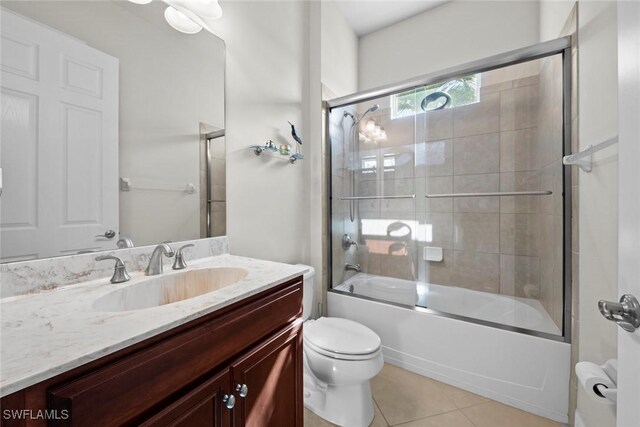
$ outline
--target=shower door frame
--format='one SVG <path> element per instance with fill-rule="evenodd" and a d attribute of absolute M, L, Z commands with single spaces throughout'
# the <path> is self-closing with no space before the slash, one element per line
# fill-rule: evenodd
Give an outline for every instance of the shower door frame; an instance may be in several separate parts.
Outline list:
<path fill-rule="evenodd" d="M 379 87 L 326 101 L 323 104 L 323 139 L 326 145 L 326 169 L 328 246 L 326 251 L 328 275 L 327 292 L 346 294 L 342 291 L 333 289 L 333 281 L 332 178 L 332 147 L 329 131 L 329 115 L 332 109 L 365 102 L 467 75 L 480 73 L 556 55 L 562 56 L 563 125 L 563 156 L 571 154 L 571 117 L 572 61 L 571 56 L 572 36 L 567 36 L 470 62 L 396 83 Z M 571 343 L 572 271 L 572 168 L 563 165 L 563 295 L 562 336 L 439 311 L 427 308 L 406 305 L 385 301 L 384 303 L 435 315 L 469 322 L 567 343 Z M 381 300 L 349 293 L 348 296 L 380 302 Z"/>

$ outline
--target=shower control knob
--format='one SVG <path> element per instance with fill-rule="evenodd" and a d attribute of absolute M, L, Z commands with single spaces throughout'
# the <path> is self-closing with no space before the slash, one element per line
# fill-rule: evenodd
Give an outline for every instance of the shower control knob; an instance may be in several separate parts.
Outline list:
<path fill-rule="evenodd" d="M 234 395 L 226 395 L 226 393 L 223 397 L 222 401 L 229 410 L 233 409 L 235 405 L 235 399 Z"/>
<path fill-rule="evenodd" d="M 236 390 L 239 394 L 239 396 L 243 398 L 247 396 L 248 392 L 248 386 L 245 384 L 239 384 L 236 386 Z"/>

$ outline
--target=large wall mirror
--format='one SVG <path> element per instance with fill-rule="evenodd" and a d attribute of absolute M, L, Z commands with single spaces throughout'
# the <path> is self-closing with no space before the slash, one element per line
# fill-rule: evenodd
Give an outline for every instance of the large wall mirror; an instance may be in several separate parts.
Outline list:
<path fill-rule="evenodd" d="M 0 197 L 0 262 L 11 262 L 222 235 L 226 233 L 226 206 L 224 112 L 225 48 L 223 40 L 204 30 L 196 34 L 183 34 L 170 27 L 164 19 L 165 6 L 161 1 L 143 5 L 125 1 L 21 1 L 1 1 L 1 95 L 2 103 L 1 143 L 2 193 Z"/>

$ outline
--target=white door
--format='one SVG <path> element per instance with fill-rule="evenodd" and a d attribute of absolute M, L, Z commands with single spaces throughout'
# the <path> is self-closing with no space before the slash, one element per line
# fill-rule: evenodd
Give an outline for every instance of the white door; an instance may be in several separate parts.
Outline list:
<path fill-rule="evenodd" d="M 114 248 L 117 237 L 98 237 L 109 230 L 118 231 L 118 60 L 65 34 L 2 8 L 1 25 L 1 67 L 2 71 L 1 90 L 2 120 L 0 158 L 3 175 L 3 191 L 0 201 L 0 216 L 1 262 L 8 262 Z"/>
<path fill-rule="evenodd" d="M 632 1 L 620 1 L 618 5 L 618 11 L 619 115 L 619 274 L 618 295 L 631 294 L 640 300 L 640 2 Z M 618 335 L 618 388 L 617 427 L 640 427 L 640 328 L 631 333 L 619 328 Z"/>

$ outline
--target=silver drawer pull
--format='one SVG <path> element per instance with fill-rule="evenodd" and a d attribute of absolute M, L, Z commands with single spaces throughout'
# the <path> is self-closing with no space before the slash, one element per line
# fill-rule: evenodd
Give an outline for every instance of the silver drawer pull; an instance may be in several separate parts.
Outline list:
<path fill-rule="evenodd" d="M 222 401 L 229 410 L 233 409 L 235 405 L 235 399 L 234 395 L 226 395 L 226 393 L 223 397 Z"/>
<path fill-rule="evenodd" d="M 243 398 L 247 396 L 248 392 L 248 386 L 245 384 L 239 384 L 236 386 L 236 390 L 239 394 L 239 396 Z"/>

